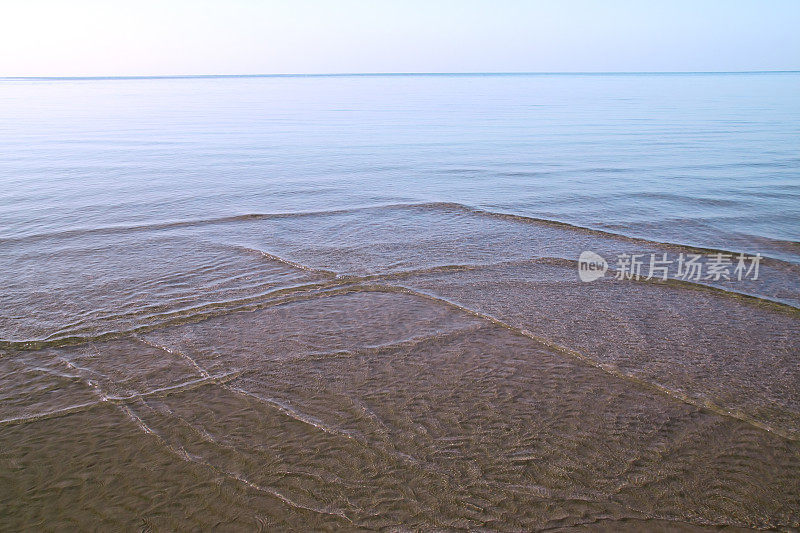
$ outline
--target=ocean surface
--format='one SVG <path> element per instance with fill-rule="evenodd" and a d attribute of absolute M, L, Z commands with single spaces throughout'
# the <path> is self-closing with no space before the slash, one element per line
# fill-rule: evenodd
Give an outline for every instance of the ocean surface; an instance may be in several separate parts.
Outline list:
<path fill-rule="evenodd" d="M 0 79 L 0 528 L 188 530 L 454 530 L 685 531 L 800 528 L 800 72 L 707 74 L 378 75 L 52 79 Z M 579 256 L 588 250 L 606 260 L 607 270 L 592 282 L 581 281 Z M 700 273 L 680 273 L 689 257 L 699 257 Z"/>

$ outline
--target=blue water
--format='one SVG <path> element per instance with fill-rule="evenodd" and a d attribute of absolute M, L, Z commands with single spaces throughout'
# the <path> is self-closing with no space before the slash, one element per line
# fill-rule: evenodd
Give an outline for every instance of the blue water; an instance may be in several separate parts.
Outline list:
<path fill-rule="evenodd" d="M 763 254 L 795 262 L 800 258 L 800 73 L 749 74 L 449 75 L 99 79 L 0 79 L 0 238 L 15 238 L 58 231 L 144 224 L 255 213 L 312 211 L 418 202 L 456 202 L 493 211 L 550 219 L 648 239 Z"/>

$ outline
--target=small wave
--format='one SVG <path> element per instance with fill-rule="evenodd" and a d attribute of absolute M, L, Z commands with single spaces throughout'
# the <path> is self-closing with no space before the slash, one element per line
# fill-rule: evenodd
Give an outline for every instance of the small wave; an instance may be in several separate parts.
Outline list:
<path fill-rule="evenodd" d="M 48 232 L 21 236 L 0 238 L 0 243 L 13 243 L 85 236 L 90 235 L 106 235 L 152 231 L 219 224 L 252 220 L 262 220 L 327 215 L 344 214 L 354 211 L 351 209 L 343 209 L 339 210 L 277 213 L 254 213 L 199 219 L 159 222 L 149 224 L 108 226 L 93 228 L 78 228 L 70 230 Z"/>
<path fill-rule="evenodd" d="M 726 207 L 737 208 L 741 206 L 741 202 L 724 198 L 703 197 L 663 192 L 638 192 L 634 193 L 627 193 L 614 196 L 622 197 L 635 198 L 647 200 L 662 200 L 683 203 L 692 207 L 700 205 L 715 207 Z"/>
<path fill-rule="evenodd" d="M 242 222 L 254 220 L 269 220 L 344 215 L 363 212 L 391 210 L 412 210 L 456 212 L 538 225 L 562 228 L 627 242 L 676 247 L 695 253 L 723 253 L 737 255 L 746 251 L 692 245 L 678 242 L 660 241 L 594 227 L 584 226 L 549 218 L 537 217 L 510 212 L 501 211 L 454 202 L 437 201 L 431 202 L 385 204 L 326 210 L 270 213 L 248 213 L 236 215 L 179 221 L 171 221 L 137 225 L 74 229 L 13 237 L 0 238 L 0 244 L 9 244 L 52 239 L 78 237 L 90 235 L 104 235 L 154 231 Z M 790 265 L 796 264 L 785 260 L 762 254 L 762 262 Z M 791 247 L 798 244 L 787 240 L 786 245 Z M 783 241 L 769 240 L 775 244 Z"/>
<path fill-rule="evenodd" d="M 574 231 L 592 234 L 633 243 L 681 248 L 687 252 L 706 254 L 711 253 L 719 253 L 735 255 L 746 252 L 739 250 L 735 250 L 686 244 L 677 242 L 661 241 L 609 231 L 593 227 L 576 225 L 571 223 L 557 220 L 492 210 L 470 206 L 464 204 L 448 202 L 434 202 L 436 203 L 406 204 L 410 207 L 437 208 L 453 209 L 484 216 L 517 221 L 524 223 L 539 224 L 569 229 Z M 794 263 L 762 254 L 762 262 L 766 264 L 774 263 L 790 266 L 796 266 Z"/>
<path fill-rule="evenodd" d="M 283 258 L 259 249 L 242 246 L 238 246 L 234 245 L 234 248 L 248 252 L 257 254 L 272 261 L 275 261 L 303 271 L 311 272 L 328 276 L 336 277 L 338 274 L 333 271 L 322 269 L 312 267 Z"/>
<path fill-rule="evenodd" d="M 404 294 L 433 301 L 508 330 L 518 335 L 526 337 L 555 352 L 581 361 L 618 378 L 630 381 L 653 390 L 687 404 L 716 413 L 721 416 L 737 419 L 761 430 L 795 441 L 800 440 L 797 429 L 778 427 L 747 413 L 731 410 L 710 398 L 699 398 L 685 391 L 675 389 L 658 382 L 652 377 L 644 377 L 634 372 L 627 371 L 613 364 L 603 362 L 522 327 L 517 326 L 502 319 L 427 291 L 423 291 L 403 285 L 377 283 L 350 284 L 338 286 L 329 286 L 327 290 L 295 294 L 290 294 L 285 297 L 224 310 L 216 313 L 208 313 L 201 316 L 183 317 L 168 324 L 160 324 L 156 326 L 144 326 L 128 332 L 118 332 L 113 336 L 118 337 L 152 330 L 181 323 L 194 322 L 233 312 L 248 311 L 295 302 L 355 293 L 371 292 Z M 48 346 L 55 346 L 93 340 L 104 340 L 103 336 L 86 339 L 75 339 L 71 338 L 19 347 L 28 350 Z M 183 386 L 199 386 L 206 382 L 224 382 L 228 376 L 209 376 L 207 372 L 201 372 L 201 378 L 182 385 Z M 315 426 L 319 421 L 311 419 L 301 420 L 303 414 L 294 412 L 284 413 Z M 118 398 L 123 403 L 136 398 Z M 1 343 L 0 347 L 15 347 L 7 343 Z M 113 402 L 114 398 L 108 397 L 101 400 Z M 280 409 L 288 406 L 275 404 Z"/>
<path fill-rule="evenodd" d="M 179 324 L 197 322 L 224 314 L 242 311 L 250 311 L 274 305 L 308 299 L 325 294 L 333 295 L 349 291 L 348 286 L 353 283 L 346 279 L 283 288 L 262 294 L 239 299 L 235 299 L 205 304 L 185 310 L 168 312 L 147 316 L 152 322 L 125 329 L 114 329 L 100 332 L 75 330 L 64 330 L 59 334 L 52 334 L 44 338 L 21 340 L 0 340 L 0 350 L 17 351 L 33 351 L 50 348 L 83 344 L 89 342 L 97 342 L 115 339 Z"/>
<path fill-rule="evenodd" d="M 78 328 L 67 326 L 43 338 L 19 340 L 0 339 L 0 349 L 12 351 L 33 351 L 45 348 L 82 344 L 88 342 L 109 340 L 183 323 L 196 322 L 229 313 L 254 310 L 290 302 L 365 290 L 369 290 L 370 283 L 401 279 L 420 275 L 464 271 L 515 265 L 548 264 L 577 270 L 578 260 L 561 257 L 540 257 L 518 260 L 482 263 L 436 265 L 422 268 L 362 275 L 341 274 L 304 265 L 254 248 L 235 246 L 302 270 L 330 275 L 332 279 L 284 287 L 241 298 L 206 303 L 168 311 L 154 312 L 149 308 L 133 312 L 111 315 L 107 320 L 139 317 L 148 319 L 148 323 L 126 329 L 97 332 L 90 327 Z M 663 280 L 657 279 L 648 280 L 642 277 L 631 282 L 659 284 L 696 290 L 704 290 L 731 297 L 740 298 L 762 305 L 768 305 L 779 311 L 794 313 L 800 312 L 800 307 L 793 301 L 768 297 L 745 291 L 737 291 L 698 281 L 674 279 Z M 156 309 L 161 310 L 164 306 L 158 305 Z M 616 272 L 612 267 L 609 272 Z M 453 204 L 461 208 L 461 204 Z"/>
<path fill-rule="evenodd" d="M 613 376 L 636 383 L 642 386 L 650 388 L 674 399 L 693 406 L 713 412 L 718 415 L 739 420 L 748 424 L 760 430 L 775 434 L 790 441 L 800 441 L 800 433 L 796 430 L 776 427 L 756 418 L 741 412 L 734 412 L 708 399 L 701 400 L 679 390 L 672 389 L 651 379 L 645 379 L 633 373 L 622 370 L 615 365 L 598 361 L 584 354 L 536 334 L 524 328 L 517 327 L 494 316 L 473 309 L 437 295 L 403 286 L 383 286 L 383 290 L 417 296 L 441 303 L 473 316 L 478 317 L 532 340 L 558 353 L 580 360 Z"/>

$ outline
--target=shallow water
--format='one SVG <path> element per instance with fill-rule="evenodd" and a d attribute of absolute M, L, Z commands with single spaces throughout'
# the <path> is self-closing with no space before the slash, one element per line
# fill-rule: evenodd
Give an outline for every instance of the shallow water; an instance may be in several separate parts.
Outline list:
<path fill-rule="evenodd" d="M 800 527 L 800 156 L 800 74 L 673 75 L 393 76 L 55 80 L 0 80 L 0 250 L 0 525 L 9 528 L 308 529 L 684 530 Z M 763 255 L 757 279 L 614 279 L 618 254 L 727 254 Z M 608 275 L 590 283 L 579 281 L 577 257 L 587 249 L 609 260 Z"/>

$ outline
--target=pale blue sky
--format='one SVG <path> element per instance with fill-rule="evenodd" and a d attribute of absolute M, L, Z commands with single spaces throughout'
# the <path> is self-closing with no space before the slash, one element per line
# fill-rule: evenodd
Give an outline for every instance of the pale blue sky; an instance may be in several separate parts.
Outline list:
<path fill-rule="evenodd" d="M 640 0 L 563 0 L 559 1 L 487 0 L 334 0 L 4 0 L 0 5 L 0 76 L 43 76 L 395 72 L 662 71 L 800 70 L 800 0 Z"/>

